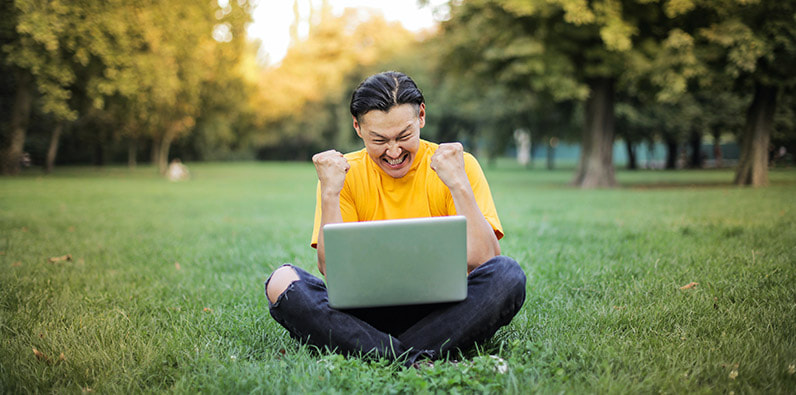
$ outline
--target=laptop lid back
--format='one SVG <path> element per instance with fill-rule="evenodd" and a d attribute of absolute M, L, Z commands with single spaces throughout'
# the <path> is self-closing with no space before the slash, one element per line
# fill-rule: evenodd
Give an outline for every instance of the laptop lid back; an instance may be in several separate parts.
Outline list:
<path fill-rule="evenodd" d="M 353 308 L 460 301 L 467 297 L 467 271 L 466 218 L 461 216 L 437 217 L 328 224 L 323 227 L 328 296 L 330 306 L 336 308 Z"/>

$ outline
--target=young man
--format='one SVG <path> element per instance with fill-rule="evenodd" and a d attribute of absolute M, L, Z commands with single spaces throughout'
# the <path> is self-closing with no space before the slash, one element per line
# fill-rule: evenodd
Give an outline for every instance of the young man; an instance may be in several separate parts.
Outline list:
<path fill-rule="evenodd" d="M 344 155 L 334 150 L 318 153 L 313 158 L 319 181 L 318 185 L 314 227 L 311 245 L 317 249 L 319 271 L 325 275 L 325 255 L 322 226 L 330 223 L 454 215 L 465 215 L 467 226 L 468 295 L 463 302 L 341 310 L 328 307 L 326 287 L 322 280 L 295 266 L 285 265 L 275 270 L 265 285 L 271 316 L 296 338 L 307 343 L 345 353 L 368 353 L 391 359 L 402 358 L 408 366 L 420 358 L 442 358 L 451 350 L 468 348 L 476 342 L 487 340 L 501 327 L 509 323 L 524 302 L 526 277 L 519 265 L 510 258 L 500 255 L 499 240 L 503 233 L 488 184 L 478 163 L 472 155 L 464 152 L 460 143 L 435 144 L 420 139 L 420 130 L 425 124 L 425 103 L 421 92 L 408 76 L 397 72 L 386 72 L 371 76 L 361 83 L 353 93 L 350 108 L 356 133 L 364 141 L 365 149 Z"/>

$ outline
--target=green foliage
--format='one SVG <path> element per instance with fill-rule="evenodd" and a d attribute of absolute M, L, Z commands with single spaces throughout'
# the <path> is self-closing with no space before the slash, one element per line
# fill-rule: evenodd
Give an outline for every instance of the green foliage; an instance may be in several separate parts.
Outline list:
<path fill-rule="evenodd" d="M 3 50 L 7 64 L 31 73 L 40 96 L 38 110 L 59 120 L 75 121 L 82 126 L 89 123 L 99 124 L 119 137 L 146 137 L 154 139 L 156 144 L 167 139 L 165 150 L 171 140 L 190 132 L 200 116 L 220 118 L 226 113 L 225 125 L 233 124 L 251 109 L 228 100 L 223 102 L 218 99 L 235 94 L 251 94 L 238 67 L 246 43 L 244 27 L 249 20 L 250 6 L 246 1 L 232 2 L 222 9 L 216 2 L 199 2 L 182 0 L 130 2 L 116 0 L 99 2 L 85 1 L 50 2 L 20 0 L 5 3 L 13 17 L 4 28 Z"/>
<path fill-rule="evenodd" d="M 792 71 L 796 65 L 796 25 L 793 20 L 796 13 L 796 4 L 789 1 L 780 2 L 750 1 L 739 0 L 716 3 L 699 4 L 712 15 L 710 26 L 697 29 L 697 33 L 708 43 L 714 47 L 704 58 L 718 69 L 735 78 L 750 78 L 767 86 L 792 86 L 796 83 Z"/>
<path fill-rule="evenodd" d="M 368 11 L 350 10 L 338 17 L 326 9 L 316 10 L 307 39 L 295 41 L 282 63 L 265 67 L 256 58 L 257 44 L 249 41 L 244 32 L 253 6 L 247 1 L 200 1 L 58 1 L 4 0 L 0 7 L 0 48 L 3 73 L 15 77 L 20 70 L 31 77 L 35 92 L 33 116 L 41 119 L 34 124 L 49 134 L 53 125 L 66 121 L 65 133 L 86 147 L 107 146 L 108 141 L 138 142 L 139 147 L 154 146 L 165 162 L 170 141 L 178 140 L 178 154 L 197 159 L 250 155 L 262 148 L 261 157 L 306 158 L 316 150 L 334 147 L 344 150 L 358 148 L 346 107 L 352 88 L 370 73 L 391 69 L 403 70 L 417 80 L 430 104 L 427 138 L 464 140 L 473 150 L 485 150 L 492 156 L 505 152 L 515 128 L 530 129 L 536 143 L 544 136 L 575 140 L 580 132 L 574 123 L 586 121 L 581 106 L 591 95 L 589 82 L 604 77 L 616 83 L 620 135 L 635 140 L 654 140 L 666 136 L 678 141 L 691 133 L 740 134 L 741 104 L 749 103 L 755 83 L 792 91 L 796 38 L 794 2 L 735 0 L 704 2 L 692 0 L 476 0 L 450 1 L 450 19 L 437 31 L 418 36 Z M 9 76 L 4 80 L 0 123 L 6 131 L 18 81 Z M 46 146 L 29 140 L 26 150 Z M 778 115 L 778 125 L 788 124 L 787 116 Z"/>
<path fill-rule="evenodd" d="M 704 59 L 714 70 L 718 70 L 735 79 L 736 85 L 753 97 L 749 107 L 741 141 L 741 155 L 736 175 L 736 182 L 743 185 L 763 186 L 768 184 L 769 147 L 777 106 L 777 98 L 782 90 L 792 88 L 796 82 L 792 72 L 796 64 L 796 26 L 793 22 L 796 9 L 794 2 L 730 1 L 725 4 L 708 4 L 702 5 L 711 17 L 710 26 L 697 30 L 707 42 Z"/>
<path fill-rule="evenodd" d="M 286 261 L 317 273 L 309 241 L 316 178 L 311 164 L 204 164 L 191 166 L 193 180 L 174 184 L 154 176 L 150 168 L 60 169 L 47 178 L 28 176 L 0 179 L 0 389 L 4 392 L 192 392 L 340 393 L 495 392 L 520 393 L 752 392 L 793 393 L 796 386 L 796 335 L 794 328 L 796 209 L 792 196 L 796 189 L 794 170 L 772 171 L 770 189 L 744 189 L 729 185 L 730 171 L 619 172 L 620 189 L 587 191 L 568 188 L 569 172 L 528 171 L 500 162 L 500 170 L 486 170 L 507 236 L 500 242 L 504 253 L 519 260 L 528 275 L 526 303 L 516 318 L 491 341 L 457 358 L 459 363 L 445 361 L 420 369 L 408 369 L 382 361 L 343 357 L 296 344 L 269 315 L 262 285 L 268 273 Z M 72 260 L 49 263 L 47 258 L 71 254 Z M 690 282 L 700 283 L 692 289 L 679 289 Z M 35 357 L 33 347 L 48 359 Z"/>
<path fill-rule="evenodd" d="M 781 96 L 781 105 L 778 107 L 775 119 L 774 129 L 772 133 L 772 142 L 776 149 L 784 145 L 789 153 L 793 154 L 796 150 L 796 89 L 785 90 Z"/>
<path fill-rule="evenodd" d="M 67 87 L 75 81 L 75 74 L 63 55 L 65 51 L 59 39 L 69 30 L 68 17 L 69 7 L 59 2 L 48 3 L 21 0 L 7 3 L 9 22 L 15 24 L 4 29 L 4 44 L 2 48 L 6 65 L 21 68 L 33 75 L 36 86 L 42 95 L 41 102 L 42 111 L 51 114 L 60 119 L 73 120 L 77 117 L 76 111 L 69 106 L 68 101 L 72 95 Z"/>
<path fill-rule="evenodd" d="M 446 57 L 461 70 L 471 70 L 487 81 L 496 76 L 499 81 L 514 90 L 529 92 L 539 96 L 534 109 L 540 114 L 550 114 L 546 101 L 584 103 L 584 110 L 581 146 L 583 150 L 574 183 L 584 187 L 609 187 L 615 184 L 611 148 L 614 137 L 614 106 L 616 85 L 631 92 L 635 90 L 652 95 L 652 103 L 675 103 L 687 92 L 689 83 L 704 71 L 697 59 L 693 36 L 679 27 L 684 22 L 680 12 L 689 9 L 689 5 L 630 0 L 574 1 L 552 1 L 474 0 L 452 4 L 452 18 L 444 24 L 444 36 L 452 40 Z"/>
<path fill-rule="evenodd" d="M 697 56 L 693 34 L 679 27 L 689 22 L 683 14 L 694 7 L 689 1 L 659 3 L 646 1 L 485 1 L 465 1 L 460 6 L 453 6 L 453 17 L 444 25 L 452 42 L 450 55 L 465 67 L 475 62 L 476 70 L 489 74 L 494 73 L 517 86 L 537 92 L 547 92 L 557 101 L 574 99 L 583 101 L 589 94 L 585 81 L 591 78 L 604 77 L 617 78 L 621 84 L 631 85 L 634 80 L 645 79 L 651 83 L 644 88 L 657 94 L 657 101 L 672 102 L 687 90 L 688 81 L 705 72 Z M 491 29 L 498 24 L 502 29 Z"/>

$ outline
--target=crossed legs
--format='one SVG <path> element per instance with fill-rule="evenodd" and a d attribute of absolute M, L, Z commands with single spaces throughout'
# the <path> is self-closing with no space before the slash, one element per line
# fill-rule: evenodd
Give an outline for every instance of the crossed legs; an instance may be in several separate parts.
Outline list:
<path fill-rule="evenodd" d="M 325 285 L 322 280 L 297 267 L 287 265 L 278 268 L 266 282 L 266 291 L 271 316 L 289 331 L 290 335 L 301 341 L 347 354 L 354 353 L 370 354 L 391 359 L 403 358 L 408 365 L 420 357 L 440 357 L 452 349 L 466 349 L 476 342 L 487 340 L 501 327 L 508 324 L 524 303 L 526 275 L 512 258 L 498 256 L 478 267 L 468 277 L 468 295 L 465 301 L 430 305 L 348 310 L 337 310 L 329 307 Z"/>

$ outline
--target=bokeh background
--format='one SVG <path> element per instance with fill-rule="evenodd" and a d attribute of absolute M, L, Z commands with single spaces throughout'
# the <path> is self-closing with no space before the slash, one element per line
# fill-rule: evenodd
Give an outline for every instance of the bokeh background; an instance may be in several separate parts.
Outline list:
<path fill-rule="evenodd" d="M 495 165 L 497 157 L 516 157 L 527 166 L 573 167 L 573 183 L 587 188 L 616 186 L 615 169 L 733 167 L 737 184 L 766 185 L 769 166 L 792 166 L 796 141 L 794 87 L 796 63 L 796 5 L 793 1 L 599 0 L 481 0 L 364 2 L 315 0 L 253 1 L 248 0 L 82 1 L 2 0 L 0 27 L 0 116 L 2 172 L 11 175 L 29 167 L 51 171 L 57 165 L 154 164 L 162 173 L 175 157 L 185 162 L 231 160 L 307 160 L 313 153 L 333 147 L 343 151 L 359 148 L 347 109 L 351 91 L 366 75 L 385 70 L 401 70 L 415 79 L 428 99 L 428 123 L 422 137 L 435 141 L 461 141 L 483 161 Z"/>

